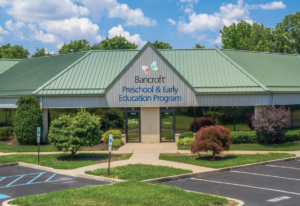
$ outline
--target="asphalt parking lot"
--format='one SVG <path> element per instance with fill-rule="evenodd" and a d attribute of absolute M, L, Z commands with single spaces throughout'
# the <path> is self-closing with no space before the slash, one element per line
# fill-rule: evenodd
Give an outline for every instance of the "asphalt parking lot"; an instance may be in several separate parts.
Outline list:
<path fill-rule="evenodd" d="M 197 178 L 186 179 L 164 183 L 162 184 L 169 186 L 175 186 L 187 190 L 224 196 L 237 199 L 244 201 L 246 206 L 262 206 L 267 205 L 277 206 L 281 205 L 288 206 L 300 206 L 300 161 L 295 161 L 283 162 L 269 165 L 252 167 L 252 168 L 241 169 L 228 172 L 223 172 L 218 174 L 208 175 Z"/>
<path fill-rule="evenodd" d="M 79 188 L 87 186 L 108 184 L 107 183 L 95 180 L 73 177 L 65 175 L 57 174 L 40 170 L 17 166 L 9 167 L 0 168 L 0 206 L 5 200 L 18 197 L 36 194 L 41 194 L 55 191 L 60 190 L 72 188 Z"/>

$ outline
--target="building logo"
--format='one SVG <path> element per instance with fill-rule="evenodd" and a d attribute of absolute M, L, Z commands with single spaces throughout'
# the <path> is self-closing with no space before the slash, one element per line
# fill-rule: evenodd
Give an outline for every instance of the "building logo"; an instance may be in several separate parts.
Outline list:
<path fill-rule="evenodd" d="M 152 66 L 142 66 L 143 71 L 144 69 L 145 74 L 151 73 L 150 72 L 151 70 L 155 70 L 154 71 L 158 70 L 158 67 L 156 65 L 156 61 L 152 61 L 154 62 L 150 65 Z"/>

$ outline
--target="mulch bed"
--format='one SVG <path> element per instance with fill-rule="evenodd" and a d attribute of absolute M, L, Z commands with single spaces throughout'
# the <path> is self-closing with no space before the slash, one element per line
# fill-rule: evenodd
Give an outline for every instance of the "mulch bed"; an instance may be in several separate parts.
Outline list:
<path fill-rule="evenodd" d="M 96 145 L 92 147 L 83 147 L 83 151 L 100 151 L 98 150 L 103 151 L 108 150 L 108 143 L 102 142 L 101 143 L 101 144 Z M 120 148 L 118 147 L 112 147 L 113 152 L 114 151 L 116 151 Z"/>

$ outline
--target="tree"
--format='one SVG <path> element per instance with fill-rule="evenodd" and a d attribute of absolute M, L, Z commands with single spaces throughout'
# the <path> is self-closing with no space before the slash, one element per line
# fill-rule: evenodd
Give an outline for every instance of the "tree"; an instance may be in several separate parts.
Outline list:
<path fill-rule="evenodd" d="M 268 52 L 273 41 L 273 37 L 272 34 L 273 30 L 269 28 L 255 22 L 254 21 L 252 25 L 244 21 L 242 21 L 236 24 L 234 23 L 229 26 L 224 26 L 222 30 L 220 30 L 223 45 L 222 46 L 223 49 L 250 50 L 253 51 L 264 51 Z"/>
<path fill-rule="evenodd" d="M 162 42 L 158 42 L 158 40 L 157 40 L 153 43 L 151 44 L 157 49 L 172 49 L 172 46 L 169 45 L 169 43 Z"/>
<path fill-rule="evenodd" d="M 30 54 L 28 50 L 23 48 L 22 46 L 17 45 L 11 46 L 11 44 L 7 43 L 9 44 L 4 45 L 0 47 L 0 58 L 18 59 L 23 59 L 28 58 L 28 57 Z"/>
<path fill-rule="evenodd" d="M 47 54 L 47 49 L 43 48 L 39 49 L 37 46 L 35 54 L 32 55 L 31 58 L 38 57 L 49 56 L 53 55 L 48 53 Z"/>
<path fill-rule="evenodd" d="M 59 54 L 63 54 L 79 52 L 86 51 L 90 50 L 90 44 L 87 40 L 83 39 L 79 40 L 72 41 L 68 44 L 64 43 L 63 45 L 58 52 Z"/>
<path fill-rule="evenodd" d="M 127 49 L 136 49 L 139 47 L 134 43 L 132 43 L 127 40 L 126 39 L 126 38 L 119 36 L 118 36 L 111 38 L 107 38 L 99 43 L 94 44 L 91 48 L 93 50 L 110 50 Z"/>
<path fill-rule="evenodd" d="M 92 115 L 84 110 L 86 109 L 82 109 L 75 115 L 77 116 L 72 117 L 68 115 L 64 115 L 52 121 L 49 133 L 49 138 L 54 147 L 55 147 L 60 151 L 66 152 L 70 151 L 73 157 L 77 152 L 81 146 L 93 146 L 99 144 L 103 133 L 100 129 L 101 125 L 100 117 L 98 116 Z"/>
<path fill-rule="evenodd" d="M 212 151 L 213 153 L 213 157 L 214 159 L 216 154 L 219 154 L 225 150 L 229 150 L 231 142 L 230 130 L 224 127 L 219 125 L 214 125 L 216 126 L 210 126 L 201 128 L 196 134 L 195 136 L 195 140 L 191 147 L 191 151 L 193 154 L 201 152 L 205 152 Z"/>
<path fill-rule="evenodd" d="M 14 129 L 15 135 L 17 140 L 20 145 L 32 145 L 37 144 L 36 137 L 37 127 L 41 127 L 41 134 L 43 130 L 43 126 L 42 111 L 40 108 L 39 102 L 38 102 L 37 98 L 29 95 L 26 96 L 21 96 L 16 103 L 17 107 L 16 113 L 14 117 Z"/>
<path fill-rule="evenodd" d="M 281 143 L 281 137 L 285 136 L 284 135 L 284 128 L 286 128 L 291 122 L 291 115 L 290 108 L 287 109 L 283 106 L 279 107 L 279 108 L 268 106 L 263 106 L 252 118 L 252 124 L 255 130 L 261 138 L 261 142 L 264 143 Z"/>
<path fill-rule="evenodd" d="M 206 46 L 201 46 L 201 44 L 200 43 L 196 43 L 195 45 L 196 46 L 192 48 L 195 49 L 204 49 L 205 47 Z"/>
<path fill-rule="evenodd" d="M 300 11 L 298 11 L 294 14 L 292 14 L 285 16 L 285 18 L 281 22 L 277 24 L 274 34 L 274 42 L 272 46 L 274 51 L 281 53 L 299 54 L 300 52 Z"/>

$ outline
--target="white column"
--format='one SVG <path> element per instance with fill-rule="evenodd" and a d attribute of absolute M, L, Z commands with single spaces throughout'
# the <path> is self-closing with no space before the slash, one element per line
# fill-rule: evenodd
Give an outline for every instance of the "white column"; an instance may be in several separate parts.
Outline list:
<path fill-rule="evenodd" d="M 48 133 L 48 109 L 42 109 L 43 115 L 43 130 L 42 141 L 44 142 L 46 139 L 46 137 Z"/>
<path fill-rule="evenodd" d="M 254 107 L 254 111 L 255 119 L 257 117 L 258 113 L 262 108 L 264 106 L 256 106 Z"/>

